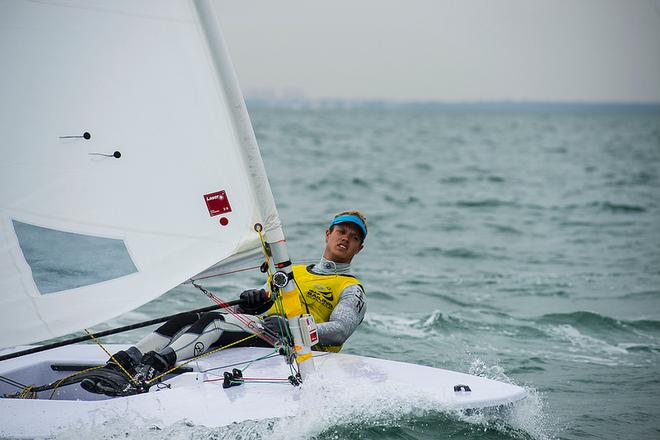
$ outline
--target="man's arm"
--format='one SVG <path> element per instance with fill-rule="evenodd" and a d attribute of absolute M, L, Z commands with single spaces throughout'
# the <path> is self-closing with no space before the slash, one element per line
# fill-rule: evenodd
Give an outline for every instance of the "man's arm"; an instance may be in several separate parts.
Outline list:
<path fill-rule="evenodd" d="M 358 285 L 350 285 L 341 292 L 339 301 L 330 316 L 328 322 L 320 323 L 317 324 L 320 345 L 341 345 L 348 339 L 362 321 L 366 311 L 366 306 L 364 290 Z"/>

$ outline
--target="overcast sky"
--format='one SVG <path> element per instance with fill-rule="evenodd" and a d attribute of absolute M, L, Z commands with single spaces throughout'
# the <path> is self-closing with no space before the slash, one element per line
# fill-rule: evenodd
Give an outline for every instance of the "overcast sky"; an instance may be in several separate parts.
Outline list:
<path fill-rule="evenodd" d="M 296 0 L 216 0 L 225 36 L 245 96 L 303 96 L 314 99 L 323 98 L 462 101 L 627 101 L 660 102 L 660 0 L 334 0 L 330 1 Z"/>

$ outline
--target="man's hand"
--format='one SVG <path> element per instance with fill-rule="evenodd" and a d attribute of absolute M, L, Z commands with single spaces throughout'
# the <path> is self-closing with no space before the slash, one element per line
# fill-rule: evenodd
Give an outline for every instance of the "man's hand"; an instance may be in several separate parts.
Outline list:
<path fill-rule="evenodd" d="M 270 299 L 270 295 L 263 289 L 251 289 L 243 291 L 240 295 L 240 299 L 244 302 L 242 303 L 249 308 L 255 308 L 262 305 Z"/>
<path fill-rule="evenodd" d="M 240 295 L 240 298 L 243 302 L 239 307 L 242 311 L 251 314 L 257 314 L 265 312 L 272 304 L 271 296 L 270 293 L 263 289 L 251 289 L 243 291 Z"/>
<path fill-rule="evenodd" d="M 285 318 L 278 315 L 271 315 L 264 318 L 263 325 L 266 330 L 272 334 L 278 337 L 282 337 L 283 334 L 288 334 L 288 324 Z"/>

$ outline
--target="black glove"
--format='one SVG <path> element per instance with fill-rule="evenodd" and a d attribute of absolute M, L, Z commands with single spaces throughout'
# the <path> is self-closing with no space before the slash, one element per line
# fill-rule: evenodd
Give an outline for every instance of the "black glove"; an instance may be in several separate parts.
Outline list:
<path fill-rule="evenodd" d="M 259 314 L 264 312 L 270 308 L 273 302 L 270 293 L 263 289 L 252 289 L 243 291 L 240 295 L 242 302 L 239 306 L 242 312 L 250 314 Z"/>
<path fill-rule="evenodd" d="M 288 324 L 286 319 L 279 315 L 272 315 L 264 318 L 263 324 L 264 328 L 274 335 L 278 337 L 282 337 L 282 334 L 288 334 Z"/>

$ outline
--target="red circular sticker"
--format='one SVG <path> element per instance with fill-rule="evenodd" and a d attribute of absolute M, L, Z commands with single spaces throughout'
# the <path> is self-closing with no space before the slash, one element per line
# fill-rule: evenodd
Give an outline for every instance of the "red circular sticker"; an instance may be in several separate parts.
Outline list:
<path fill-rule="evenodd" d="M 221 219 L 220 217 L 219 223 L 223 226 L 224 226 L 228 225 L 229 221 L 226 217 L 222 217 Z"/>

